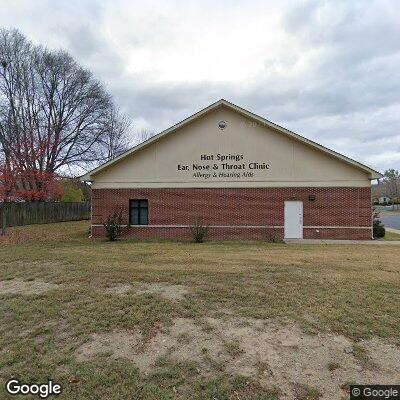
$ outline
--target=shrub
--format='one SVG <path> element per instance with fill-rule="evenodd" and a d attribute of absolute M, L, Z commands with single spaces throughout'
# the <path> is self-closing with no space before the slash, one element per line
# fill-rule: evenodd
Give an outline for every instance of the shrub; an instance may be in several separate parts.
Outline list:
<path fill-rule="evenodd" d="M 271 243 L 284 243 L 284 241 L 282 239 L 275 235 L 270 233 L 267 233 L 266 238 L 266 242 Z"/>
<path fill-rule="evenodd" d="M 120 235 L 122 231 L 121 225 L 122 221 L 122 210 L 118 210 L 120 211 L 115 211 L 109 214 L 106 221 L 103 224 L 104 227 L 106 231 L 106 237 L 107 237 L 109 241 L 115 241 Z"/>
<path fill-rule="evenodd" d="M 376 238 L 381 238 L 385 236 L 385 228 L 379 217 L 379 212 L 374 209 L 373 210 L 373 237 Z"/>
<path fill-rule="evenodd" d="M 200 223 L 201 222 L 196 222 L 196 224 L 195 225 L 191 227 L 191 231 L 193 238 L 196 243 L 203 243 L 206 236 L 207 236 L 208 232 L 208 226 L 205 226 Z"/>

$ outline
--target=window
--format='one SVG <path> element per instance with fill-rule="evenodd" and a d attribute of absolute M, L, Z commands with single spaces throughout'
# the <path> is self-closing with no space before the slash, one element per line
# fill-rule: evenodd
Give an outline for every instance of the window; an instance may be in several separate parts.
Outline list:
<path fill-rule="evenodd" d="M 130 225 L 148 225 L 148 200 L 138 200 L 134 199 L 136 200 L 130 200 Z"/>

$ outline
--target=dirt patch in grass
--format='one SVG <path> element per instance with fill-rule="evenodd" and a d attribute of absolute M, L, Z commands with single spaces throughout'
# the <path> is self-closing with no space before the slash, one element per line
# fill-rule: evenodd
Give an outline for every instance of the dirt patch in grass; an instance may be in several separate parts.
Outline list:
<path fill-rule="evenodd" d="M 90 358 L 95 355 L 111 355 L 115 358 L 124 358 L 136 361 L 138 361 L 135 355 L 139 353 L 140 349 L 143 344 L 142 334 L 129 331 L 112 331 L 114 332 L 102 333 L 96 333 L 91 336 L 91 340 L 83 345 L 77 352 L 77 358 L 80 362 Z"/>
<path fill-rule="evenodd" d="M 143 334 L 136 332 L 127 332 L 129 331 L 100 333 L 92 335 L 91 340 L 79 348 L 77 352 L 77 356 L 78 360 L 83 361 L 100 354 L 111 353 L 112 358 L 125 358 L 134 361 L 137 366 L 143 373 L 147 373 L 151 372 L 158 359 L 166 356 L 170 356 L 177 361 L 183 361 L 201 359 L 203 354 L 207 353 L 214 357 L 218 357 L 224 350 L 223 343 L 217 340 L 213 340 L 213 337 L 202 332 L 201 327 L 195 324 L 194 319 L 181 318 L 177 318 L 172 326 L 167 330 L 162 330 L 158 333 L 145 344 Z"/>
<path fill-rule="evenodd" d="M 328 333 L 313 335 L 304 332 L 295 324 L 244 318 L 228 319 L 206 318 L 202 321 L 188 318 L 177 318 L 170 327 L 160 331 L 146 342 L 140 332 L 111 332 L 94 334 L 89 342 L 80 347 L 77 352 L 77 360 L 84 361 L 101 354 L 106 354 L 113 358 L 124 358 L 132 361 L 144 374 L 156 371 L 158 360 L 167 358 L 177 362 L 197 362 L 204 376 L 210 376 L 216 371 L 222 371 L 230 376 L 256 377 L 262 385 L 273 385 L 279 387 L 286 399 L 295 399 L 307 392 L 304 388 L 315 394 L 317 399 L 321 392 L 321 398 L 338 398 L 339 393 L 345 394 L 341 386 L 349 380 L 364 383 L 372 382 L 389 383 L 396 380 L 400 371 L 400 349 L 380 340 L 363 341 L 362 346 L 367 356 L 374 360 L 375 369 L 363 367 L 352 350 L 354 343 L 342 336 Z M 327 368 L 327 363 L 337 363 L 338 368 L 332 369 Z M 205 330 L 204 324 L 214 328 Z M 307 385 L 312 382 L 312 389 Z"/>
<path fill-rule="evenodd" d="M 105 289 L 106 293 L 117 294 L 124 294 L 132 290 L 132 285 L 128 284 L 115 284 Z"/>
<path fill-rule="evenodd" d="M 183 300 L 185 296 L 189 291 L 187 287 L 182 285 L 175 285 L 164 282 L 156 283 L 149 283 L 137 282 L 133 284 L 133 289 L 137 295 L 143 294 L 157 294 L 164 298 L 172 301 L 176 301 Z"/>
<path fill-rule="evenodd" d="M 51 290 L 58 289 L 59 285 L 51 283 L 46 282 L 42 280 L 38 279 L 27 281 L 20 279 L 14 279 L 10 280 L 0 281 L 0 294 L 19 294 L 23 295 L 42 294 L 47 292 Z"/>
<path fill-rule="evenodd" d="M 185 295 L 189 293 L 188 287 L 182 285 L 178 285 L 170 284 L 166 282 L 155 283 L 137 282 L 133 282 L 132 284 L 118 283 L 106 288 L 106 293 L 119 294 L 123 294 L 131 292 L 137 295 L 150 294 L 154 294 L 158 295 L 163 298 L 173 301 L 179 301 L 184 299 Z"/>
<path fill-rule="evenodd" d="M 295 396 L 296 400 L 317 400 L 321 397 L 321 393 L 316 389 L 310 386 L 302 384 L 295 384 L 294 387 Z"/>

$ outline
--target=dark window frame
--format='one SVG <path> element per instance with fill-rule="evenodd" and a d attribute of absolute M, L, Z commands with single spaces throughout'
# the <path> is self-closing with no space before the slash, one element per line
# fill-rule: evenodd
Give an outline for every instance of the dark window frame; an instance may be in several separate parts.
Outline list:
<path fill-rule="evenodd" d="M 129 226 L 142 226 L 149 225 L 149 203 L 148 199 L 130 199 L 129 202 Z M 136 224 L 132 223 L 132 211 L 133 205 L 132 207 L 133 202 L 139 202 L 139 207 L 137 207 L 138 211 L 138 223 Z M 147 212 L 147 223 L 145 224 L 140 224 L 141 216 L 141 210 L 146 208 Z M 140 204 L 141 202 L 145 202 L 147 203 L 147 207 L 141 207 Z"/>

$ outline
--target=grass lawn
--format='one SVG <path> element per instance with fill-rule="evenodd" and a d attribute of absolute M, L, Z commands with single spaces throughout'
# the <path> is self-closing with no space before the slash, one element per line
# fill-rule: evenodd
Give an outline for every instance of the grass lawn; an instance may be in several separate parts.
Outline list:
<path fill-rule="evenodd" d="M 380 240 L 391 241 L 399 241 L 400 239 L 400 234 L 394 233 L 395 232 L 390 232 L 386 230 L 386 232 L 385 236 Z"/>
<path fill-rule="evenodd" d="M 400 255 L 398 246 L 360 245 L 295 245 L 233 242 L 205 243 L 119 241 L 112 243 L 87 238 L 88 221 L 12 228 L 9 237 L 0 240 L 0 377 L 3 382 L 15 375 L 25 382 L 43 382 L 50 378 L 63 385 L 62 399 L 291 399 L 346 398 L 346 389 L 350 383 L 394 383 L 400 372 Z M 0 398 L 8 398 L 2 384 Z"/>

